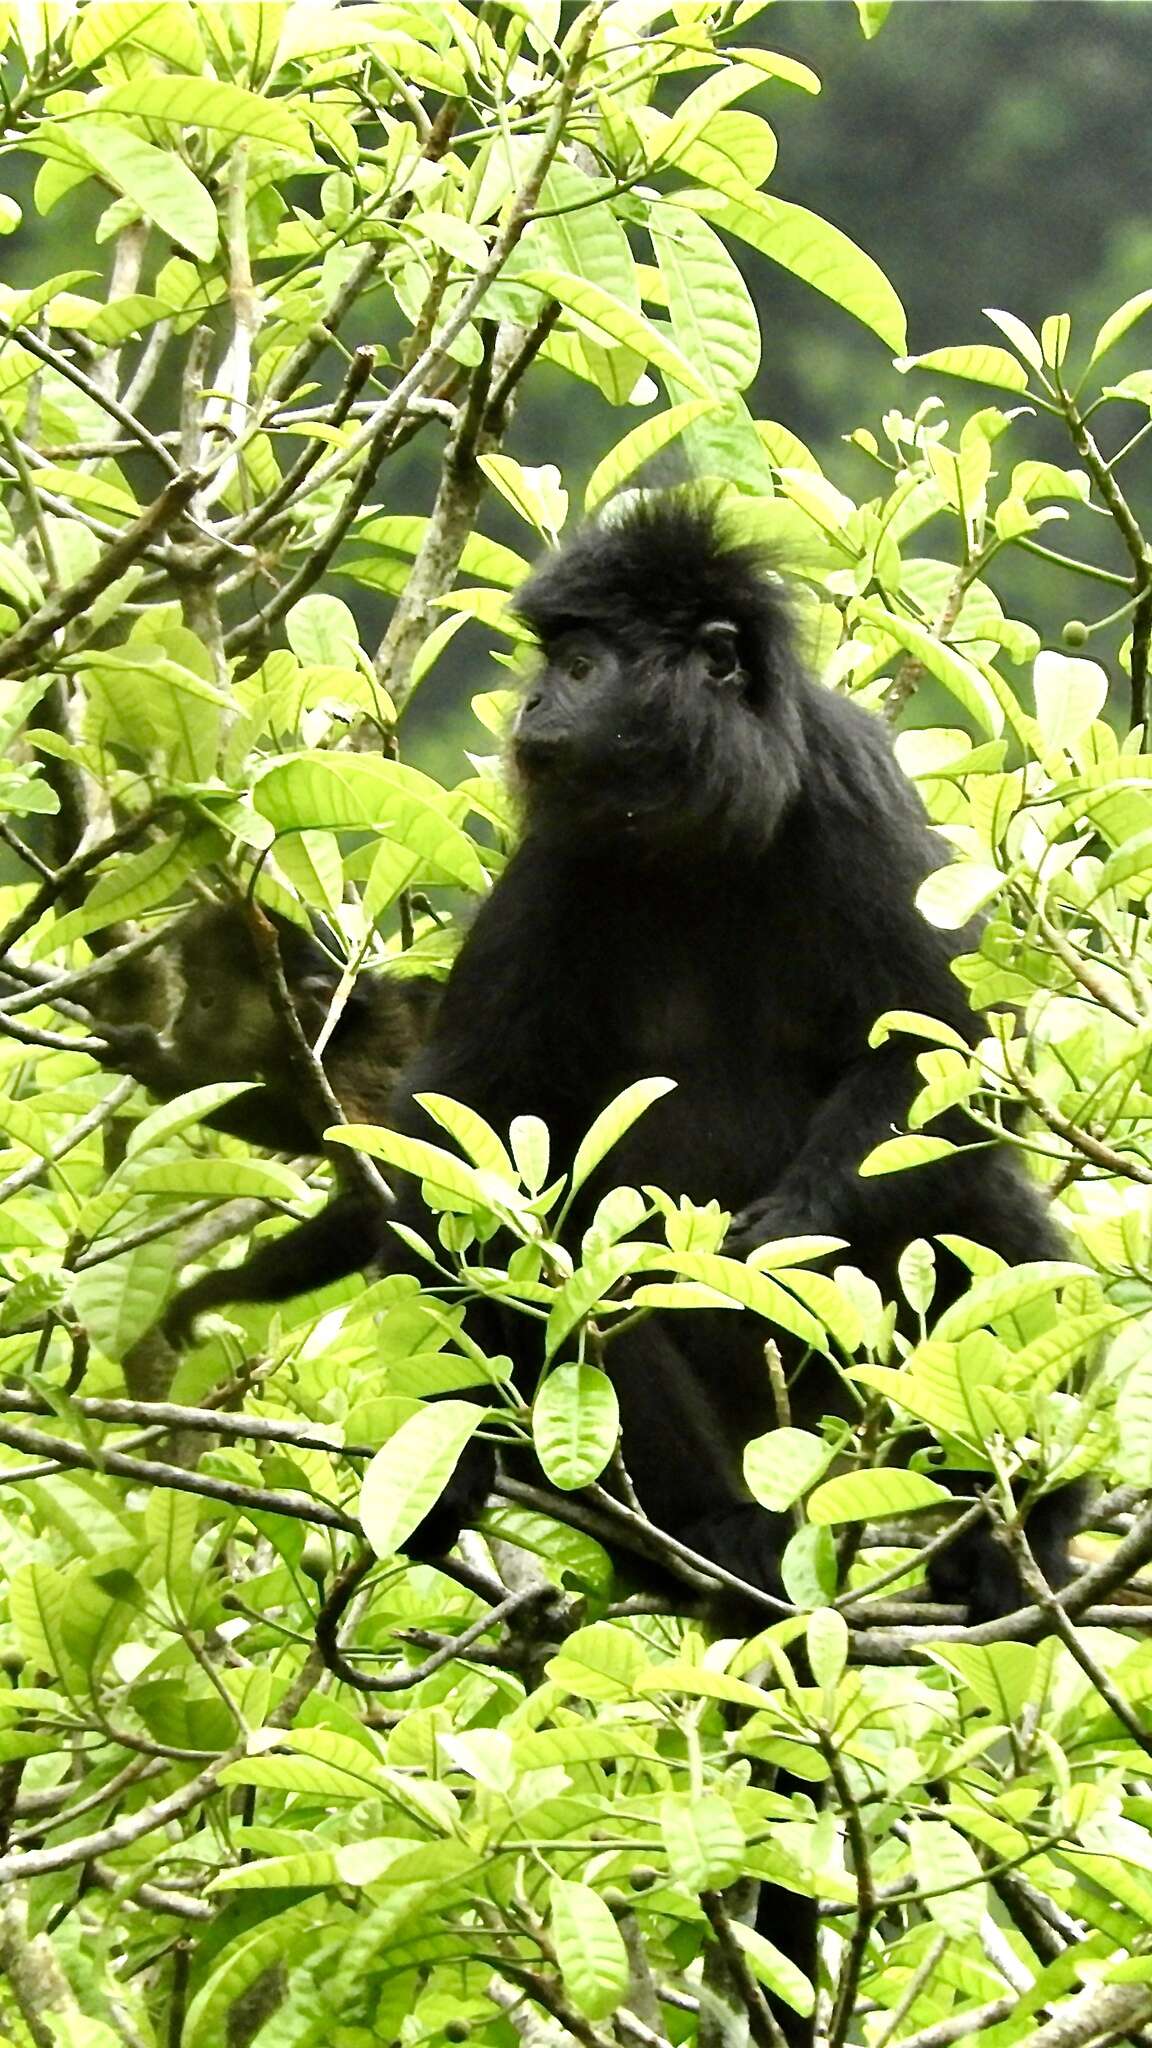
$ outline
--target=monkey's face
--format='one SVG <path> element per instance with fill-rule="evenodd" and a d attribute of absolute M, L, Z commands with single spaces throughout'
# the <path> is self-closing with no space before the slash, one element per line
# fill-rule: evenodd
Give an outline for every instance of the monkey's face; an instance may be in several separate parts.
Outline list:
<path fill-rule="evenodd" d="M 197 1080 L 253 1079 L 274 1057 L 281 1038 L 266 992 L 259 982 L 215 973 L 189 980 L 181 1007 L 172 1023 L 170 1035 L 173 1052 L 186 1072 Z"/>
<path fill-rule="evenodd" d="M 512 735 L 512 761 L 531 825 L 568 836 L 606 833 L 665 846 L 718 831 L 724 838 L 762 836 L 779 777 L 771 743 L 769 708 L 735 622 L 721 617 L 700 622 L 686 644 L 649 638 L 646 644 L 581 623 L 562 627 L 543 642 L 542 665 L 526 690 Z"/>

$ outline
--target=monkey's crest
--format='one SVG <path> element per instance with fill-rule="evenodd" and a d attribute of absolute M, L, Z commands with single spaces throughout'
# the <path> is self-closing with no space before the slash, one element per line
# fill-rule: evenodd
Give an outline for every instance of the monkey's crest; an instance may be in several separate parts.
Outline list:
<path fill-rule="evenodd" d="M 627 643 L 638 640 L 677 652 L 691 645 L 701 626 L 722 618 L 737 626 L 760 661 L 778 670 L 793 663 L 793 635 L 787 591 L 758 546 L 735 539 L 716 504 L 698 496 L 678 493 L 634 498 L 624 510 L 578 532 L 530 575 L 515 597 L 515 611 L 543 642 L 572 627 L 590 623 Z"/>

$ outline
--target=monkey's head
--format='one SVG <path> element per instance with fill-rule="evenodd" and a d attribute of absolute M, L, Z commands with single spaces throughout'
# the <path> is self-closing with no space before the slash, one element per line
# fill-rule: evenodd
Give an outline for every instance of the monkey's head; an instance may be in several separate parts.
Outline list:
<path fill-rule="evenodd" d="M 716 513 L 698 500 L 640 500 L 612 522 L 586 529 L 534 572 L 517 596 L 517 611 L 539 640 L 543 659 L 524 696 L 513 732 L 512 757 L 531 828 L 567 837 L 620 836 L 638 843 L 753 846 L 770 841 L 802 778 L 803 726 L 798 707 L 799 677 L 782 586 L 765 568 L 756 550 L 728 538 Z"/>
<path fill-rule="evenodd" d="M 202 906 L 182 922 L 178 938 L 178 956 L 184 996 L 170 1029 L 173 1051 L 188 1074 L 198 1080 L 242 1079 L 284 1066 L 286 1037 L 266 991 L 256 951 L 241 905 L 229 902 Z M 339 977 L 317 944 L 289 921 L 273 915 L 285 976 L 305 1032 L 319 1030 Z"/>

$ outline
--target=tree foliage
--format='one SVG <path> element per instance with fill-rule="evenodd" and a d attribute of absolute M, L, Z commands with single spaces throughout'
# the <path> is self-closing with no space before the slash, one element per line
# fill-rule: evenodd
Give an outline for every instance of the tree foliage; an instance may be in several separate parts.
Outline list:
<path fill-rule="evenodd" d="M 1112 351 L 1152 310 L 1142 290 L 1089 335 L 995 310 L 983 333 L 912 355 L 894 285 L 834 223 L 772 194 L 774 105 L 820 87 L 755 4 L 235 4 L 0 6 L 5 157 L 28 183 L 39 281 L 0 289 L 0 647 L 4 880 L 0 890 L 0 1480 L 0 2039 L 6 2048 L 357 2048 L 440 2039 L 636 2048 L 774 2040 L 763 1988 L 808 2011 L 814 1991 L 746 1915 L 750 1879 L 818 1897 L 826 1930 L 816 2022 L 828 2043 L 1089 2042 L 1152 2017 L 1147 1613 L 1137 1576 L 1152 1556 L 1152 1097 L 1152 755 L 1145 751 L 1152 554 L 1126 485 L 1152 420 L 1152 369 L 1112 380 Z M 526 651 L 507 601 L 528 556 L 576 515 L 547 445 L 520 461 L 504 445 L 521 385 L 543 361 L 597 395 L 602 428 L 586 508 L 659 474 L 701 477 L 796 579 L 807 659 L 826 683 L 901 724 L 896 747 L 956 858 L 924 886 L 924 916 L 948 928 L 988 914 L 962 977 L 990 1022 L 976 1052 L 932 1018 L 892 1013 L 874 1031 L 916 1035 L 923 1091 L 866 1172 L 911 1171 L 942 1144 L 923 1127 L 963 1102 L 973 1134 L 1024 1148 L 1059 1206 L 1074 1256 L 1015 1269 L 960 1239 L 970 1290 L 934 1317 L 934 1247 L 910 1245 L 900 1279 L 918 1341 L 828 1239 L 789 1239 L 740 1264 L 722 1253 L 725 1217 L 649 1189 L 610 1192 L 577 1246 L 563 1232 L 571 1194 L 668 1083 L 657 1075 L 604 1107 L 567 1177 L 552 1178 L 547 1130 L 527 1115 L 500 1132 L 447 1098 L 430 1101 L 442 1145 L 351 1122 L 333 1133 L 369 1189 L 391 1165 L 419 1173 L 440 1221 L 424 1287 L 396 1275 L 214 1319 L 193 1351 L 169 1353 L 157 1325 L 180 1274 L 224 1259 L 322 1201 L 331 1167 L 270 1159 L 204 1124 L 234 1086 L 203 1085 L 158 1108 L 131 1077 L 133 1033 L 169 1020 L 166 931 L 206 886 L 324 928 L 347 989 L 362 966 L 446 972 L 461 900 L 490 886 L 515 827 L 495 756 L 508 690 L 477 694 L 471 757 L 448 788 L 405 759 L 407 707 L 457 632 L 517 670 Z M 861 1426 L 827 1439 L 780 1422 L 747 1452 L 751 1492 L 795 1520 L 784 1585 L 753 1641 L 708 1642 L 691 1609 L 718 1578 L 603 1487 L 618 1437 L 610 1344 L 627 1319 L 709 1306 L 762 1318 L 769 1373 L 781 1331 L 830 1357 L 862 1392 Z M 795 276 L 895 362 L 884 420 L 839 423 L 875 472 L 861 503 L 753 396 L 762 338 L 739 259 L 751 249 Z M 979 1469 L 1033 1604 L 981 1629 L 925 1601 L 922 1550 L 957 1519 L 933 1467 L 889 1468 L 885 1450 L 913 1423 L 954 1463 Z M 475 1430 L 533 1444 L 554 1492 L 503 1479 L 476 1532 L 437 1570 L 401 1553 Z M 1080 1578 L 1058 1602 L 1032 1567 L 1015 1502 L 1088 1471 L 1102 1488 Z M 541 1329 L 539 1385 L 524 1391 L 464 1326 L 471 1295 L 493 1296 Z M 997 600 L 999 570 L 1022 551 L 1039 561 L 1071 617 L 1057 649 Z M 432 451 L 436 483 L 419 517 L 388 493 L 413 442 Z M 50 238 L 97 196 L 88 266 L 54 273 Z M 653 1555 L 684 1589 L 676 1603 L 632 1591 L 625 1554 Z M 1117 673 L 1090 658 L 1100 610 L 1129 628 Z M 523 526 L 523 553 L 486 533 L 496 503 Z M 1061 430 L 1063 460 L 1034 452 L 1037 413 Z M 813 1786 L 812 1800 L 770 1788 L 777 1765 Z M 884 0 L 857 0 L 864 37 L 883 28 Z M 300 1044 L 302 1087 L 324 1088 L 316 1055 Z"/>

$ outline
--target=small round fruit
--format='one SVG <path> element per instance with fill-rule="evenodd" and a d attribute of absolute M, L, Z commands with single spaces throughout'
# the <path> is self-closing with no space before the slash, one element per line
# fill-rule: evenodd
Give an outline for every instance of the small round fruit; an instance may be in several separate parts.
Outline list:
<path fill-rule="evenodd" d="M 661 1872 L 650 1864 L 639 1864 L 632 1869 L 628 1878 L 629 1885 L 634 1892 L 646 1891 L 660 1882 Z"/>
<path fill-rule="evenodd" d="M 1065 647 L 1075 649 L 1083 647 L 1087 642 L 1089 635 L 1089 628 L 1084 621 L 1077 619 L 1069 619 L 1062 628 L 1062 641 Z"/>
<path fill-rule="evenodd" d="M 458 2044 L 466 2043 L 470 2039 L 471 2033 L 471 2023 L 465 2018 L 458 2018 L 447 2021 L 444 2027 L 444 2037 L 449 2043 Z"/>
<path fill-rule="evenodd" d="M 315 1580 L 324 1582 L 332 1568 L 332 1554 L 329 1542 L 316 1531 L 310 1531 L 305 1540 L 300 1561 L 302 1571 Z"/>

